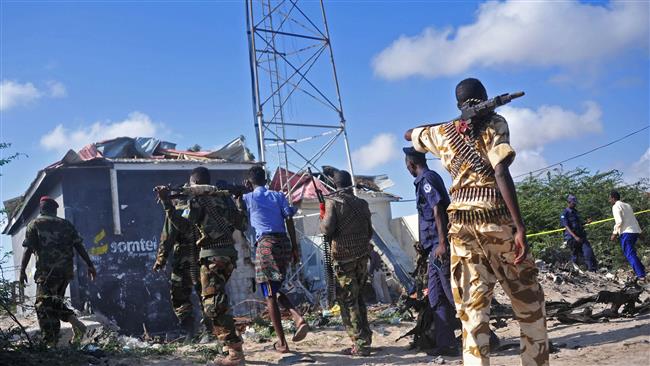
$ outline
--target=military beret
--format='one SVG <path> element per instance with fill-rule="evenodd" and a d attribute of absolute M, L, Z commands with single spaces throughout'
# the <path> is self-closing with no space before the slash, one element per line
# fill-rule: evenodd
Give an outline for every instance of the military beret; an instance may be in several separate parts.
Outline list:
<path fill-rule="evenodd" d="M 41 205 L 48 203 L 52 204 L 57 208 L 59 207 L 58 203 L 52 198 L 48 196 L 42 196 L 39 201 Z"/>

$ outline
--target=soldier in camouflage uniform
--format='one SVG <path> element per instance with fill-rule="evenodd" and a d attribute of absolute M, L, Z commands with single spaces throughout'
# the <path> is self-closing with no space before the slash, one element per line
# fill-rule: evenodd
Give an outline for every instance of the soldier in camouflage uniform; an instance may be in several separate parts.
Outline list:
<path fill-rule="evenodd" d="M 170 291 L 172 306 L 182 328 L 186 334 L 186 341 L 191 341 L 195 333 L 194 313 L 191 298 L 193 290 L 201 297 L 201 286 L 199 274 L 199 251 L 196 245 L 199 236 L 197 227 L 193 226 L 191 232 L 182 232 L 173 225 L 171 220 L 166 217 L 162 231 L 156 260 L 152 271 L 157 272 L 165 267 L 169 255 L 173 252 L 171 265 L 172 269 L 170 280 Z M 209 334 L 213 331 L 210 319 L 203 314 L 202 321 L 205 328 L 203 343 L 209 341 Z M 186 202 L 178 201 L 175 206 L 176 214 L 181 215 L 189 206 Z"/>
<path fill-rule="evenodd" d="M 452 202 L 448 208 L 450 225 L 452 288 L 457 314 L 463 324 L 463 355 L 464 365 L 489 365 L 489 315 L 494 286 L 497 280 L 511 299 L 513 310 L 521 328 L 521 365 L 547 365 L 549 352 L 543 290 L 537 279 L 537 270 L 532 257 L 528 252 L 523 221 L 520 213 L 513 182 L 508 168 L 516 155 L 510 144 L 508 126 L 504 118 L 495 113 L 485 117 L 472 122 L 456 120 L 438 126 L 417 128 L 407 131 L 405 138 L 413 143 L 414 148 L 421 152 L 430 152 L 441 159 L 442 164 L 452 175 L 451 197 Z M 456 91 L 459 108 L 486 100 L 488 95 L 478 79 L 467 79 L 458 84 Z"/>
<path fill-rule="evenodd" d="M 336 295 L 341 311 L 342 320 L 353 343 L 353 347 L 345 352 L 354 355 L 369 356 L 372 336 L 367 317 L 367 310 L 361 292 L 366 283 L 368 276 L 368 261 L 371 249 L 370 241 L 373 234 L 370 210 L 366 201 L 353 195 L 351 175 L 345 171 L 337 171 L 334 175 L 335 185 L 339 192 L 326 198 L 325 211 L 321 216 L 320 230 L 323 234 L 331 237 L 332 243 L 332 255 L 336 280 Z"/>
<path fill-rule="evenodd" d="M 186 193 L 192 196 L 187 217 L 179 214 L 172 204 L 169 195 L 169 190 L 161 189 L 157 191 L 165 208 L 167 216 L 178 230 L 185 232 L 190 232 L 195 224 L 198 228 L 200 237 L 196 243 L 200 248 L 200 279 L 202 291 L 202 301 L 204 313 L 212 321 L 214 334 L 223 344 L 224 356 L 219 356 L 214 360 L 214 365 L 239 365 L 244 363 L 244 355 L 242 349 L 242 339 L 236 332 L 234 320 L 229 311 L 229 301 L 226 291 L 226 284 L 236 266 L 238 254 L 234 246 L 235 242 L 232 236 L 235 229 L 244 231 L 246 227 L 246 214 L 238 209 L 230 194 L 226 191 L 218 191 L 215 187 L 209 186 L 210 180 L 209 172 L 205 167 L 194 168 L 190 178 L 190 187 L 186 189 Z"/>
<path fill-rule="evenodd" d="M 73 258 L 75 250 L 86 263 L 90 279 L 94 280 L 96 273 L 94 266 L 87 253 L 83 244 L 83 240 L 70 222 L 56 216 L 58 205 L 51 197 L 43 196 L 40 200 L 40 215 L 27 226 L 24 242 L 25 251 L 22 259 L 20 277 L 21 283 L 27 283 L 26 269 L 32 254 L 36 255 L 36 270 L 34 279 L 37 284 L 35 306 L 39 325 L 45 342 L 51 346 L 55 346 L 58 342 L 60 330 L 60 321 L 70 322 L 74 333 L 73 341 L 80 341 L 86 328 L 76 317 L 73 311 L 65 305 L 65 291 L 74 274 Z"/>

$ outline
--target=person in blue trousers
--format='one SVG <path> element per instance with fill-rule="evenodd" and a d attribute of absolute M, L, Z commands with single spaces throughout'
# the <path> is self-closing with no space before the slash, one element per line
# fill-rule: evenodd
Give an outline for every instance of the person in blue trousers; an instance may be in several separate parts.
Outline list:
<path fill-rule="evenodd" d="M 612 211 L 615 222 L 611 240 L 614 241 L 619 237 L 623 253 L 635 272 L 637 282 L 645 283 L 647 281 L 646 276 L 646 270 L 643 264 L 637 255 L 635 245 L 642 230 L 635 216 L 631 205 L 622 201 L 618 191 L 611 191 L 609 197 L 609 201 L 612 206 Z"/>

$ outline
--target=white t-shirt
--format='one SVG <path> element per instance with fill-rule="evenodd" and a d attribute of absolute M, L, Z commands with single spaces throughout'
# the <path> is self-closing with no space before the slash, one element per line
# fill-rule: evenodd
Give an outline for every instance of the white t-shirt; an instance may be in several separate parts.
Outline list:
<path fill-rule="evenodd" d="M 613 216 L 615 220 L 615 223 L 613 232 L 614 234 L 633 233 L 641 233 L 641 229 L 637 220 L 634 214 L 632 207 L 628 204 L 619 200 L 612 207 Z"/>

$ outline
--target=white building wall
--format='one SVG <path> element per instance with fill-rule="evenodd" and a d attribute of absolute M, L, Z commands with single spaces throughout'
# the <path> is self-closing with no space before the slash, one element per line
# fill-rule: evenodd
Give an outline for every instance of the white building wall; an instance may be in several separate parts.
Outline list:
<path fill-rule="evenodd" d="M 417 257 L 417 255 L 414 246 L 418 239 L 418 218 L 417 214 L 396 218 L 391 220 L 391 232 L 398 241 L 403 251 L 414 261 Z"/>
<path fill-rule="evenodd" d="M 240 231 L 236 231 L 233 235 L 235 242 L 235 246 L 238 253 L 237 266 L 226 286 L 226 291 L 228 295 L 234 316 L 256 314 L 260 306 L 255 300 L 263 300 L 259 291 L 253 292 L 253 285 L 255 277 L 255 269 L 252 259 L 253 255 L 250 244 Z"/>

